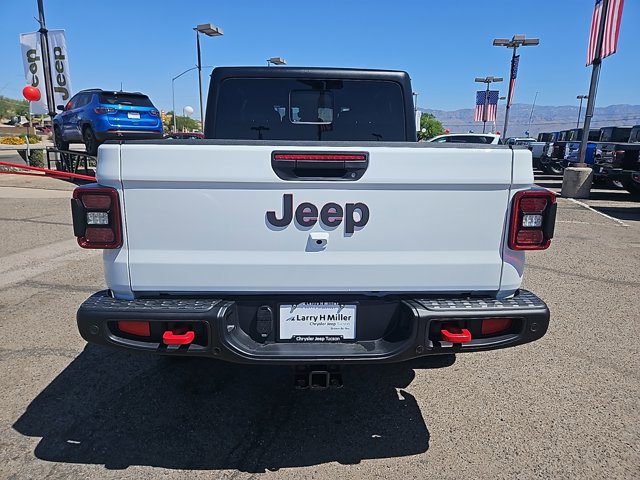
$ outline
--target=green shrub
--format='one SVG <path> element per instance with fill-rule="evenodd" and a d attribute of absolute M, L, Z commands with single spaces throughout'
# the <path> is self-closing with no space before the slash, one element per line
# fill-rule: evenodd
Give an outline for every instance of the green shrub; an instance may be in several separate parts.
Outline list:
<path fill-rule="evenodd" d="M 31 166 L 43 168 L 45 165 L 44 156 L 44 152 L 41 148 L 36 150 L 30 150 L 30 155 L 29 160 L 27 163 Z M 22 150 L 18 151 L 23 160 L 27 161 L 27 154 L 26 150 Z"/>

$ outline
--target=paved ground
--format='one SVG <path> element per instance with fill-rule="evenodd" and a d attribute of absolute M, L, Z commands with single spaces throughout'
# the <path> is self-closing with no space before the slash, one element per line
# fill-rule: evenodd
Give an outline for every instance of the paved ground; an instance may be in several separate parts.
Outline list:
<path fill-rule="evenodd" d="M 346 371 L 343 391 L 309 392 L 292 390 L 288 368 L 244 368 L 210 361 L 172 360 L 85 345 L 74 326 L 75 309 L 90 293 L 104 286 L 100 254 L 76 248 L 71 232 L 68 198 L 72 186 L 62 181 L 0 175 L 0 406 L 0 479 L 87 478 L 249 478 L 265 472 L 266 477 L 334 479 L 339 478 L 640 478 L 640 342 L 640 204 L 621 191 L 595 191 L 589 207 L 561 198 L 556 237 L 550 250 L 528 254 L 525 285 L 547 301 L 553 313 L 551 329 L 541 341 L 514 349 L 470 355 L 412 365 L 352 368 Z M 551 188 L 560 187 L 556 177 L 540 177 L 539 182 Z"/>

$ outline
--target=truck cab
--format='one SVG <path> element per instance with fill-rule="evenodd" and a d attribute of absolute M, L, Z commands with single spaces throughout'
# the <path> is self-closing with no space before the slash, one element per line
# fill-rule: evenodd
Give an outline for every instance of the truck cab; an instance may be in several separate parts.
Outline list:
<path fill-rule="evenodd" d="M 562 159 L 564 152 L 568 130 L 553 132 L 550 139 L 544 148 L 543 155 L 540 162 L 543 168 L 548 174 L 557 175 L 562 174 L 563 168 L 562 163 Z"/>
<path fill-rule="evenodd" d="M 543 169 L 543 166 L 541 164 L 541 159 L 544 153 L 544 149 L 546 145 L 551 139 L 552 133 L 548 132 L 540 132 L 535 141 L 530 142 L 528 148 L 532 151 L 533 164 L 534 168 L 539 169 Z"/>
<path fill-rule="evenodd" d="M 632 126 L 610 126 L 601 128 L 599 137 L 595 149 L 594 174 L 595 179 L 599 182 L 616 181 L 609 178 L 609 173 L 612 168 L 612 164 L 614 159 L 614 152 L 618 143 L 628 143 L 631 134 Z"/>
<path fill-rule="evenodd" d="M 579 151 L 582 139 L 583 128 L 570 129 L 567 139 L 565 150 L 563 167 L 566 167 L 579 162 Z M 585 160 L 585 163 L 592 166 L 594 162 L 595 142 L 599 139 L 600 133 L 600 129 L 590 129 L 589 131 L 587 149 Z"/>
<path fill-rule="evenodd" d="M 631 128 L 627 142 L 606 143 L 603 147 L 603 152 L 601 160 L 597 167 L 600 175 L 612 181 L 618 182 L 632 194 L 640 194 L 640 125 L 636 125 Z"/>

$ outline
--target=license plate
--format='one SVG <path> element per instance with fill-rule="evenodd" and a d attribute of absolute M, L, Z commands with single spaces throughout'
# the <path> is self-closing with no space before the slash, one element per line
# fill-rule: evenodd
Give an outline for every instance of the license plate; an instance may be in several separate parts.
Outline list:
<path fill-rule="evenodd" d="M 282 304 L 279 308 L 279 339 L 301 343 L 315 343 L 336 342 L 355 339 L 356 313 L 356 304 L 341 304 L 333 302 L 307 302 L 296 304 Z"/>
<path fill-rule="evenodd" d="M 129 119 L 140 119 L 140 113 L 138 112 L 128 112 L 127 115 Z"/>

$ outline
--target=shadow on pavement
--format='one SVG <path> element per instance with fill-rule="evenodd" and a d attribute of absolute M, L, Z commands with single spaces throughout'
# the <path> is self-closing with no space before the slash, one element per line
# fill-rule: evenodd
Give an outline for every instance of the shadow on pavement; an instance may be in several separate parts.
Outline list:
<path fill-rule="evenodd" d="M 625 207 L 618 207 L 602 206 L 590 205 L 593 209 L 612 217 L 622 221 L 640 221 L 640 206 L 638 207 L 631 206 Z"/>
<path fill-rule="evenodd" d="M 538 186 L 545 188 L 551 189 L 555 189 L 559 190 L 562 186 L 562 182 L 541 181 L 536 180 L 535 183 Z"/>
<path fill-rule="evenodd" d="M 178 469 L 233 469 L 254 473 L 286 467 L 310 466 L 335 461 L 345 464 L 359 463 L 363 459 L 397 457 L 424 453 L 429 447 L 429 432 L 414 397 L 402 390 L 415 378 L 414 368 L 441 368 L 455 363 L 455 356 L 434 357 L 414 363 L 343 368 L 344 389 L 322 391 L 294 390 L 292 367 L 243 366 L 206 359 L 165 358 L 125 352 L 89 345 L 64 371 L 31 402 L 26 411 L 13 425 L 23 435 L 42 438 L 35 450 L 36 457 L 45 461 L 104 465 L 109 469 L 123 469 L 131 465 L 144 465 Z"/>
<path fill-rule="evenodd" d="M 616 201 L 627 202 L 631 202 L 640 200 L 640 197 L 632 194 L 625 190 L 598 190 L 597 188 L 593 188 L 590 193 L 589 198 L 591 200 Z"/>

